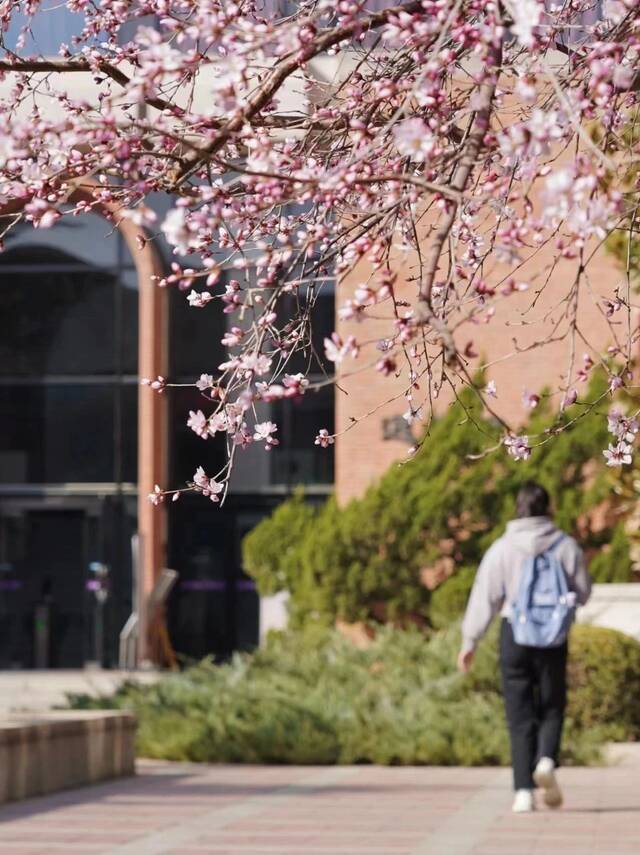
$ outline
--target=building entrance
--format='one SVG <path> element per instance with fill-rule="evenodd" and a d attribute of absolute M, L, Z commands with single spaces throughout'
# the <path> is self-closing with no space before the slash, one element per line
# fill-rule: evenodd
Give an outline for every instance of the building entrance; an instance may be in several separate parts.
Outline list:
<path fill-rule="evenodd" d="M 40 497 L 27 499 L 0 499 L 0 668 L 82 668 L 89 664 L 104 665 L 115 664 L 118 632 L 131 606 L 131 564 L 127 546 L 136 520 L 122 511 L 122 504 L 111 497 L 100 499 L 93 497 Z"/>

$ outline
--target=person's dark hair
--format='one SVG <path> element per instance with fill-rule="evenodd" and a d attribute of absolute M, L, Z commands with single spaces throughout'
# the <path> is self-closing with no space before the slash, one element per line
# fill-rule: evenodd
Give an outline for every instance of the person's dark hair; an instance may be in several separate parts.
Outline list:
<path fill-rule="evenodd" d="M 522 518 L 548 515 L 550 511 L 550 498 L 547 490 L 535 481 L 528 481 L 523 484 L 518 493 L 516 501 L 516 518 Z"/>

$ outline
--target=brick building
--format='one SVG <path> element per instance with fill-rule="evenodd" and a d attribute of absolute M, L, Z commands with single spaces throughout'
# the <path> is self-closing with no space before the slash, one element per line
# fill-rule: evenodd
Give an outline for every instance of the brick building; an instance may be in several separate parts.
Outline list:
<path fill-rule="evenodd" d="M 528 291 L 515 294 L 499 304 L 491 323 L 465 324 L 456 332 L 457 345 L 462 348 L 471 340 L 476 357 L 468 361 L 471 372 L 485 366 L 488 380 L 494 380 L 498 391 L 491 407 L 515 430 L 525 423 L 527 415 L 522 400 L 524 389 L 537 394 L 545 388 L 558 389 L 567 375 L 571 350 L 569 336 L 560 340 L 559 333 L 566 328 L 565 316 L 570 285 L 576 280 L 579 260 L 562 260 L 554 265 L 555 247 L 550 243 L 531 253 L 517 272 L 517 281 L 528 284 Z M 342 376 L 340 386 L 345 392 L 336 394 L 336 431 L 343 432 L 336 444 L 336 489 L 340 502 L 359 495 L 395 461 L 403 459 L 412 443 L 412 434 L 402 416 L 408 407 L 402 395 L 406 382 L 405 378 L 384 377 L 372 367 L 351 378 Z M 589 351 L 593 358 L 614 342 L 615 334 L 623 344 L 627 335 L 627 313 L 621 312 L 609 325 L 602 297 L 610 298 L 618 285 L 625 294 L 626 277 L 619 263 L 605 248 L 590 245 L 584 255 L 593 254 L 577 293 L 578 334 L 575 340 L 576 368 L 580 367 L 583 353 Z M 340 284 L 338 306 L 347 300 L 359 283 L 366 281 L 371 272 L 362 266 Z M 415 285 L 406 284 L 416 259 L 403 261 L 396 291 L 401 298 L 404 289 L 415 300 Z M 367 320 L 365 338 L 369 340 L 390 334 L 389 323 Z M 348 335 L 360 336 L 363 328 L 354 321 L 338 321 L 337 329 L 344 340 Z M 503 282 L 506 270 L 497 265 L 486 279 L 488 285 Z M 435 408 L 438 413 L 451 399 L 451 394 L 445 388 Z M 631 316 L 632 328 L 638 328 L 640 313 L 634 308 Z M 352 421 L 375 409 L 374 413 L 351 428 Z M 530 349 L 535 342 L 548 340 L 543 347 Z M 413 432 L 418 436 L 420 428 L 417 424 Z M 416 393 L 415 405 L 421 401 Z"/>

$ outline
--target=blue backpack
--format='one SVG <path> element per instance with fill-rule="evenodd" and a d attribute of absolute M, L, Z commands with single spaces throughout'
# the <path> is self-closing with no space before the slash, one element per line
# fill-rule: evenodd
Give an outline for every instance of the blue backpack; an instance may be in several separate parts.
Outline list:
<path fill-rule="evenodd" d="M 575 595 L 569 591 L 565 572 L 555 552 L 556 548 L 565 537 L 563 533 L 551 546 L 541 553 L 527 558 L 522 569 L 518 591 L 511 609 L 511 623 L 515 643 L 519 645 L 540 648 L 549 648 L 561 646 L 566 639 L 575 615 Z"/>

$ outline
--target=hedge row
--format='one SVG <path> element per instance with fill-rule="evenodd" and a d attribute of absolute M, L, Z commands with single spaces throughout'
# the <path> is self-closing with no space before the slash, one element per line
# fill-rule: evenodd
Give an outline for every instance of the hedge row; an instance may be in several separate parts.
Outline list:
<path fill-rule="evenodd" d="M 77 697 L 73 705 L 133 708 L 139 718 L 138 749 L 143 756 L 200 762 L 441 764 L 454 765 L 507 764 L 510 758 L 498 684 L 495 633 L 482 645 L 470 676 L 464 678 L 453 669 L 460 635 L 455 627 L 427 638 L 416 630 L 403 631 L 383 628 L 369 650 L 357 650 L 334 631 L 288 633 L 272 638 L 265 648 L 220 666 L 205 662 L 174 675 L 165 676 L 154 686 L 129 686 L 100 702 Z M 614 631 L 576 626 L 571 634 L 569 711 L 563 761 L 567 763 L 596 763 L 604 739 L 637 739 L 640 735 L 640 644 Z"/>

